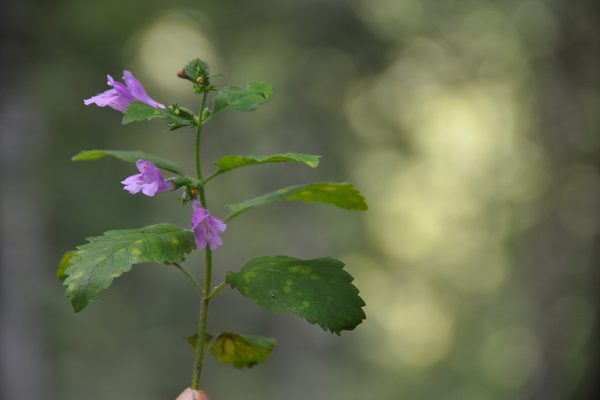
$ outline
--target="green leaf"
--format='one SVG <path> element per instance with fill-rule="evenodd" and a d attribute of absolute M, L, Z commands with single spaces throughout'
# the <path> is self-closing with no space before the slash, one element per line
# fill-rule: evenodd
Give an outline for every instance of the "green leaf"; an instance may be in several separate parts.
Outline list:
<path fill-rule="evenodd" d="M 194 335 L 187 337 L 186 340 L 191 347 L 195 349 L 198 339 L 198 334 L 194 334 Z M 213 335 L 207 333 L 206 335 L 205 333 L 205 346 L 208 346 L 212 340 L 213 339 Z"/>
<path fill-rule="evenodd" d="M 228 155 L 224 156 L 218 161 L 214 165 L 219 168 L 219 173 L 223 173 L 234 169 L 246 166 L 271 163 L 288 162 L 301 162 L 312 168 L 317 168 L 321 156 L 297 153 L 280 153 L 280 154 L 257 156 L 252 156 Z"/>
<path fill-rule="evenodd" d="M 228 332 L 220 334 L 212 345 L 211 350 L 212 354 L 222 363 L 232 365 L 238 368 L 251 367 L 260 362 L 264 362 L 271 354 L 276 344 L 276 340 L 272 338 L 244 335 Z"/>
<path fill-rule="evenodd" d="M 330 183 L 324 182 L 286 187 L 270 193 L 248 200 L 227 206 L 232 213 L 227 217 L 228 220 L 251 208 L 271 204 L 280 201 L 290 201 L 297 200 L 305 202 L 315 202 L 334 205 L 346 209 L 363 211 L 368 208 L 365 199 L 359 191 L 353 187 L 352 183 Z"/>
<path fill-rule="evenodd" d="M 56 276 L 61 282 L 65 280 L 67 277 L 66 271 L 71 265 L 70 259 L 74 256 L 75 252 L 76 251 L 67 251 L 63 256 L 60 261 L 56 272 Z"/>
<path fill-rule="evenodd" d="M 137 122 L 150 120 L 158 118 L 163 118 L 164 114 L 162 110 L 153 107 L 147 104 L 140 101 L 133 101 L 127 108 L 123 115 L 122 124 L 128 124 L 133 122 Z"/>
<path fill-rule="evenodd" d="M 194 113 L 190 110 L 186 108 L 175 105 L 169 105 L 168 107 L 162 110 L 164 118 L 165 118 L 170 130 L 175 130 L 183 127 L 194 126 L 197 124 L 196 118 Z"/>
<path fill-rule="evenodd" d="M 135 164 L 137 160 L 141 159 L 153 162 L 157 167 L 183 176 L 183 168 L 179 165 L 171 161 L 152 155 L 139 151 L 102 150 L 95 149 L 93 150 L 88 150 L 82 151 L 75 155 L 70 159 L 73 161 L 84 161 L 100 159 L 107 156 L 111 156 L 124 161 Z"/>
<path fill-rule="evenodd" d="M 122 123 L 127 124 L 134 122 L 146 121 L 158 118 L 163 118 L 165 119 L 170 130 L 173 130 L 189 126 L 195 126 L 197 123 L 195 115 L 191 110 L 174 104 L 162 109 L 157 109 L 139 101 L 134 101 L 128 107 L 123 116 Z"/>
<path fill-rule="evenodd" d="M 192 232 L 170 224 L 159 224 L 137 229 L 107 231 L 101 236 L 93 237 L 87 239 L 89 243 L 78 246 L 76 252 L 70 259 L 71 266 L 65 271 L 68 276 L 63 283 L 67 287 L 66 292 L 76 312 L 86 307 L 89 302 L 99 296 L 103 291 L 109 287 L 113 280 L 131 269 L 132 265 L 146 262 L 167 263 L 181 262 L 187 253 L 191 252 L 195 246 Z"/>
<path fill-rule="evenodd" d="M 274 313 L 293 313 L 305 319 L 312 324 L 316 323 L 324 329 L 338 334 L 343 330 L 352 330 L 366 318 L 362 308 L 365 304 L 358 294 L 359 290 L 351 284 L 354 278 L 343 269 L 344 263 L 333 258 L 324 258 L 304 260 L 281 256 L 255 258 L 251 260 L 238 272 L 228 272 L 225 282 L 245 296 Z"/>
<path fill-rule="evenodd" d="M 183 74 L 182 78 L 187 79 L 191 81 L 196 84 L 199 83 L 198 80 L 199 78 L 208 79 L 209 69 L 208 64 L 202 60 L 197 58 L 188 63 L 183 69 Z"/>
<path fill-rule="evenodd" d="M 227 86 L 220 89 L 214 100 L 213 114 L 226 109 L 233 109 L 243 111 L 252 111 L 267 102 L 271 97 L 273 92 L 271 86 L 265 83 L 257 82 L 250 82 L 245 87 Z"/>

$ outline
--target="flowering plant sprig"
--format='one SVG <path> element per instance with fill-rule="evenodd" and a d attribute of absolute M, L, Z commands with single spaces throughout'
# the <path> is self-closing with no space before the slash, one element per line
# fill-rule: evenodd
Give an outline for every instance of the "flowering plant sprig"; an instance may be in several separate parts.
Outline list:
<path fill-rule="evenodd" d="M 240 368 L 250 367 L 267 359 L 275 345 L 275 339 L 225 332 L 214 336 L 207 333 L 207 319 L 210 302 L 227 286 L 274 313 L 292 313 L 337 335 L 343 330 L 352 330 L 365 319 L 364 304 L 342 262 L 333 258 L 301 259 L 283 256 L 258 257 L 250 260 L 238 271 L 229 271 L 224 282 L 214 286 L 212 281 L 213 253 L 223 245 L 223 236 L 231 220 L 252 208 L 282 201 L 314 202 L 328 204 L 351 210 L 367 210 L 365 198 L 349 183 L 324 182 L 290 186 L 252 199 L 229 205 L 230 214 L 222 219 L 210 213 L 207 203 L 207 185 L 215 178 L 234 169 L 260 164 L 298 162 L 313 168 L 318 167 L 320 156 L 297 153 L 283 153 L 271 155 L 225 155 L 214 163 L 216 169 L 206 177 L 202 172 L 201 158 L 203 126 L 214 116 L 224 110 L 252 111 L 269 101 L 272 95 L 272 86 L 259 82 L 252 82 L 243 87 L 231 86 L 218 87 L 212 84 L 207 63 L 195 58 L 176 75 L 191 82 L 194 90 L 201 97 L 198 113 L 174 104 L 164 105 L 152 99 L 131 72 L 125 71 L 123 77 L 125 84 L 115 81 L 109 74 L 108 83 L 111 89 L 85 100 L 84 104 L 110 107 L 123 113 L 123 124 L 162 118 L 171 130 L 190 127 L 195 129 L 195 176 L 187 176 L 177 163 L 139 151 L 97 150 L 82 151 L 73 157 L 73 161 L 94 160 L 109 156 L 134 164 L 140 172 L 126 178 L 121 182 L 129 193 L 152 197 L 168 191 L 183 190 L 182 199 L 192 206 L 190 230 L 163 223 L 135 229 L 109 231 L 100 236 L 88 238 L 88 242 L 64 254 L 56 274 L 66 287 L 66 294 L 77 313 L 109 287 L 113 280 L 140 263 L 153 262 L 173 266 L 182 272 L 193 284 L 200 296 L 200 311 L 198 331 L 188 339 L 195 350 L 191 389 L 198 390 L 206 348 L 221 362 Z M 204 252 L 204 278 L 202 283 L 182 264 L 187 254 L 195 249 Z M 214 92 L 212 106 L 208 105 L 209 95 Z M 161 170 L 175 175 L 166 178 Z"/>

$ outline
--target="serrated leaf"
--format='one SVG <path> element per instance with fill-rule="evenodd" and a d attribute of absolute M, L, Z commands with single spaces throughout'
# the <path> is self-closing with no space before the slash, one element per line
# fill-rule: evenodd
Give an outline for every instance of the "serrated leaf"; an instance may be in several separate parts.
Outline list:
<path fill-rule="evenodd" d="M 238 368 L 251 367 L 260 362 L 264 362 L 271 354 L 276 344 L 276 339 L 257 336 L 242 335 L 230 332 L 226 332 L 220 334 L 211 346 L 211 352 L 221 363 L 232 365 Z"/>
<path fill-rule="evenodd" d="M 122 124 L 128 124 L 133 122 L 137 122 L 146 121 L 158 118 L 163 118 L 164 114 L 162 110 L 153 107 L 147 104 L 140 101 L 133 101 L 127 108 L 123 115 Z"/>
<path fill-rule="evenodd" d="M 131 269 L 132 265 L 146 262 L 169 263 L 181 262 L 187 253 L 191 252 L 195 245 L 192 232 L 170 224 L 159 224 L 137 229 L 107 231 L 101 236 L 93 237 L 87 239 L 89 243 L 78 246 L 76 252 L 70 259 L 71 266 L 66 270 L 67 277 L 63 283 L 67 287 L 66 292 L 76 312 L 86 307 L 89 302 L 99 296 L 103 291 L 109 287 L 113 280 Z"/>
<path fill-rule="evenodd" d="M 187 337 L 186 340 L 191 347 L 195 349 L 198 339 L 198 334 L 194 334 L 194 335 Z M 207 333 L 206 335 L 205 333 L 205 346 L 208 346 L 212 340 L 213 339 L 213 335 Z"/>
<path fill-rule="evenodd" d="M 368 208 L 365 200 L 361 193 L 350 183 L 317 183 L 287 187 L 261 196 L 228 206 L 231 212 L 227 218 L 228 220 L 251 208 L 271 204 L 280 201 L 290 201 L 297 200 L 305 202 L 315 202 L 335 205 L 342 208 L 353 210 L 363 211 Z"/>
<path fill-rule="evenodd" d="M 202 77 L 206 79 L 208 77 L 209 71 L 208 64 L 202 60 L 197 58 L 188 63 L 183 69 L 184 76 L 183 77 L 193 82 L 194 83 L 198 83 L 198 78 Z"/>
<path fill-rule="evenodd" d="M 245 296 L 274 313 L 293 313 L 305 319 L 312 324 L 316 323 L 324 329 L 338 334 L 343 330 L 352 330 L 366 318 L 362 308 L 365 304 L 358 294 L 359 290 L 351 283 L 354 278 L 343 269 L 344 263 L 331 257 L 305 260 L 282 256 L 256 258 L 251 260 L 238 272 L 228 272 L 225 282 Z"/>
<path fill-rule="evenodd" d="M 88 150 L 82 151 L 75 155 L 70 159 L 73 161 L 81 161 L 96 160 L 107 156 L 111 156 L 124 161 L 135 164 L 139 160 L 141 159 L 153 162 L 158 167 L 165 170 L 181 175 L 183 174 L 183 168 L 179 165 L 171 161 L 152 155 L 139 151 L 102 150 L 95 149 L 93 150 Z"/>
<path fill-rule="evenodd" d="M 56 276 L 61 282 L 65 280 L 67 277 L 66 270 L 71 266 L 71 262 L 70 261 L 73 256 L 75 253 L 75 251 L 67 251 L 63 256 L 60 261 L 56 272 Z"/>
<path fill-rule="evenodd" d="M 271 97 L 273 92 L 271 86 L 265 83 L 259 82 L 250 82 L 245 87 L 227 86 L 220 89 L 214 100 L 213 114 L 226 109 L 233 109 L 243 111 L 252 111 L 267 102 Z"/>
<path fill-rule="evenodd" d="M 312 168 L 316 168 L 319 163 L 320 156 L 298 153 L 280 153 L 280 154 L 257 156 L 248 155 L 244 156 L 238 155 L 228 155 L 224 156 L 218 161 L 213 164 L 219 168 L 219 173 L 223 173 L 241 167 L 261 164 L 285 162 L 301 162 Z"/>

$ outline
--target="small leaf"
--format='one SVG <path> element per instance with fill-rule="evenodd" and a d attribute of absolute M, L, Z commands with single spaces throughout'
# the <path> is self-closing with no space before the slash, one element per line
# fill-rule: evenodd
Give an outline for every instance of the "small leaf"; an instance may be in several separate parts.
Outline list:
<path fill-rule="evenodd" d="M 226 109 L 233 109 L 243 111 L 252 111 L 267 102 L 271 97 L 273 92 L 271 86 L 265 83 L 257 82 L 252 82 L 243 87 L 231 86 L 227 86 L 220 89 L 214 100 L 213 114 Z"/>
<path fill-rule="evenodd" d="M 162 111 L 170 130 L 175 130 L 183 127 L 194 126 L 197 124 L 196 120 L 195 115 L 192 111 L 186 108 L 175 105 L 170 105 Z"/>
<path fill-rule="evenodd" d="M 346 209 L 363 211 L 368 208 L 364 198 L 360 192 L 350 183 L 326 183 L 317 183 L 287 187 L 261 196 L 228 206 L 231 212 L 227 218 L 228 220 L 251 208 L 271 204 L 280 201 L 290 201 L 297 200 L 305 202 L 315 202 L 334 205 Z"/>
<path fill-rule="evenodd" d="M 67 277 L 66 271 L 71 265 L 70 259 L 74 256 L 75 252 L 76 251 L 67 251 L 63 256 L 60 261 L 56 272 L 56 276 L 61 282 L 65 280 Z"/>
<path fill-rule="evenodd" d="M 266 361 L 272 352 L 276 344 L 276 340 L 272 338 L 244 335 L 228 332 L 220 334 L 212 345 L 211 350 L 212 354 L 222 363 L 232 365 L 238 368 L 251 367 L 257 363 Z"/>
<path fill-rule="evenodd" d="M 133 122 L 137 122 L 150 120 L 158 118 L 163 118 L 164 114 L 162 110 L 153 107 L 145 103 L 138 101 L 133 101 L 127 108 L 123 115 L 122 124 L 128 124 Z"/>
<path fill-rule="evenodd" d="M 183 69 L 183 78 L 191 81 L 196 84 L 199 83 L 198 80 L 199 78 L 208 79 L 209 69 L 208 64 L 202 60 L 197 58 L 188 63 Z"/>
<path fill-rule="evenodd" d="M 319 163 L 320 156 L 298 153 L 281 153 L 272 155 L 256 156 L 246 155 L 248 156 L 232 155 L 228 155 L 224 156 L 214 164 L 219 168 L 219 173 L 226 172 L 238 168 L 246 166 L 271 163 L 288 162 L 301 162 L 312 168 L 316 168 Z"/>
<path fill-rule="evenodd" d="M 71 158 L 72 161 L 79 161 L 96 160 L 107 156 L 111 156 L 124 161 L 135 164 L 139 160 L 141 159 L 153 162 L 158 167 L 165 170 L 181 175 L 183 174 L 183 168 L 175 163 L 165 159 L 139 151 L 100 150 L 90 150 L 82 151 Z"/>
<path fill-rule="evenodd" d="M 194 334 L 194 335 L 187 337 L 186 340 L 191 347 L 195 349 L 198 339 L 198 334 Z M 213 335 L 207 333 L 206 335 L 205 333 L 205 346 L 208 346 L 212 340 L 213 339 Z"/>
<path fill-rule="evenodd" d="M 104 290 L 108 288 L 114 279 L 129 271 L 134 264 L 151 262 L 162 263 L 172 263 L 181 262 L 187 253 L 191 252 L 195 245 L 192 232 L 170 224 L 159 224 L 137 229 L 108 231 L 101 236 L 88 238 L 89 243 L 78 246 L 76 252 L 69 260 L 71 265 L 66 271 L 67 277 L 62 284 L 67 287 L 66 292 L 76 312 L 86 307 L 89 302 L 99 296 Z"/>
<path fill-rule="evenodd" d="M 343 330 L 352 330 L 366 318 L 362 308 L 365 304 L 358 294 L 358 289 L 351 284 L 354 278 L 343 269 L 344 263 L 333 258 L 324 258 L 304 260 L 281 256 L 255 258 L 251 260 L 238 272 L 228 272 L 225 282 L 245 296 L 274 313 L 293 313 L 305 319 L 312 324 L 316 323 L 325 330 L 338 333 Z"/>

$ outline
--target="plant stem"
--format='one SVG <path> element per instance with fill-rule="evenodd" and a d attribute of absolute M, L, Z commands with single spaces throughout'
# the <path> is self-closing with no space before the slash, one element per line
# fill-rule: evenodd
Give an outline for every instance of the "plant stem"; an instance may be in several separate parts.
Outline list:
<path fill-rule="evenodd" d="M 195 358 L 192 382 L 191 388 L 195 390 L 199 388 L 200 377 L 204 359 L 205 342 L 208 313 L 208 309 L 210 300 L 209 296 L 211 288 L 212 262 L 212 254 L 208 246 L 205 250 L 205 270 L 204 289 L 202 299 L 198 328 L 198 338 L 195 350 Z M 202 119 L 202 114 L 204 110 L 208 92 L 204 91 L 202 99 L 199 114 L 200 122 L 197 127 L 196 134 L 196 171 L 198 180 L 202 182 L 201 163 L 201 135 L 204 122 Z M 205 208 L 207 207 L 204 185 L 198 188 L 201 205 Z"/>
<path fill-rule="evenodd" d="M 222 283 L 218 285 L 213 289 L 212 293 L 209 294 L 208 297 L 209 300 L 216 296 L 221 290 L 227 286 L 227 284 L 226 282 L 222 282 Z"/>
<path fill-rule="evenodd" d="M 177 263 L 170 264 L 174 266 L 183 273 L 194 285 L 200 295 L 203 296 L 204 294 L 203 289 L 200 284 L 196 279 L 191 273 L 190 271 L 181 265 Z"/>
<path fill-rule="evenodd" d="M 199 113 L 199 123 L 197 127 L 196 134 L 196 152 L 195 156 L 196 166 L 196 172 L 198 180 L 202 182 L 201 165 L 201 157 L 200 153 L 201 145 L 200 147 L 201 141 L 201 135 L 202 129 L 204 122 L 202 119 L 202 115 L 204 111 L 207 96 L 208 92 L 204 91 L 202 98 Z"/>
<path fill-rule="evenodd" d="M 199 390 L 199 382 L 204 360 L 204 356 L 206 332 L 208 310 L 210 299 L 208 296 L 211 287 L 212 252 L 207 248 L 205 252 L 205 284 L 204 295 L 202 301 L 199 325 L 198 328 L 198 339 L 196 345 L 196 356 L 194 366 L 194 370 L 191 388 L 195 390 Z"/>

